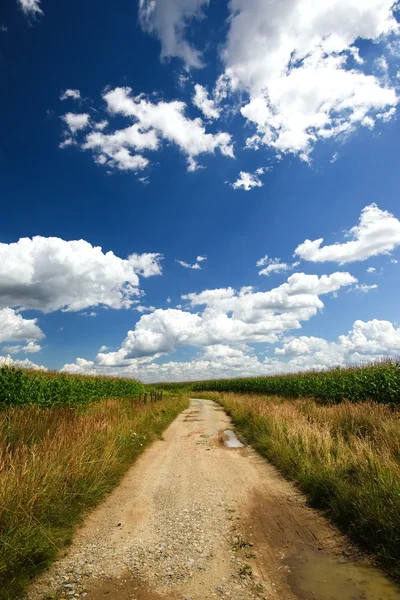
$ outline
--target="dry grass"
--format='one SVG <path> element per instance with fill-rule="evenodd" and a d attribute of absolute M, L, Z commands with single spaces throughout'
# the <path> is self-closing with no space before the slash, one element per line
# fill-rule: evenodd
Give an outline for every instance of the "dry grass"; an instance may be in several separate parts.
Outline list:
<path fill-rule="evenodd" d="M 44 410 L 35 407 L 4 410 L 0 415 L 0 599 L 19 598 L 28 578 L 46 566 L 70 540 L 74 525 L 78 522 L 84 511 L 94 505 L 116 485 L 128 467 L 150 441 L 161 432 L 186 405 L 184 398 L 167 398 L 164 402 L 151 405 L 141 405 L 131 400 L 105 400 L 80 409 L 59 408 Z"/>
<path fill-rule="evenodd" d="M 334 520 L 343 526 L 351 536 L 375 555 L 392 575 L 400 577 L 400 410 L 370 402 L 356 404 L 345 402 L 337 405 L 323 406 L 310 399 L 300 400 L 289 400 L 278 397 L 252 396 L 228 394 L 205 394 L 220 402 L 231 416 L 235 424 L 249 442 L 288 476 L 297 482 L 307 494 L 313 504 L 327 509 Z"/>

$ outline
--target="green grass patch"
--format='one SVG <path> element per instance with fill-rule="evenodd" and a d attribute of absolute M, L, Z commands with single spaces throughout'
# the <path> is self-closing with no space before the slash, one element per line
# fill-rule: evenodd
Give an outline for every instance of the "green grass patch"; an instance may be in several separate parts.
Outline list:
<path fill-rule="evenodd" d="M 216 394 L 208 393 L 207 397 L 217 400 L 231 416 L 234 424 L 249 444 L 274 464 L 287 476 L 299 484 L 313 505 L 327 510 L 332 519 L 342 527 L 351 537 L 372 554 L 389 573 L 396 578 L 400 578 L 400 410 L 372 402 L 321 405 L 312 400 L 289 400 L 278 397 L 262 397 L 228 394 Z"/>
<path fill-rule="evenodd" d="M 161 402 L 145 405 L 129 399 L 105 400 L 74 409 L 63 407 L 43 409 L 37 407 L 9 408 L 0 412 L 0 600 L 12 600 L 21 597 L 27 583 L 54 560 L 61 549 L 70 543 L 73 532 L 87 510 L 93 507 L 116 486 L 128 468 L 150 442 L 161 436 L 162 432 L 189 403 L 184 397 L 169 396 Z"/>

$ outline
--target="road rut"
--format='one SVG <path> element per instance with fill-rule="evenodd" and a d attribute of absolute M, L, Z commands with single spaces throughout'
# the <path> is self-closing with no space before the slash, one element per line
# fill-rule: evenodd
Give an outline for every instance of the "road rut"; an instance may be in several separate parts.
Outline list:
<path fill-rule="evenodd" d="M 48 597 L 71 598 L 81 597 L 87 600 L 117 599 L 156 600 L 161 598 L 195 600 L 226 598 L 233 600 L 294 600 L 298 598 L 318 598 L 325 600 L 325 596 L 304 593 L 292 578 L 294 563 L 298 564 L 315 553 L 334 557 L 335 561 L 344 562 L 353 551 L 349 544 L 323 516 L 307 506 L 304 496 L 269 464 L 249 448 L 226 448 L 223 443 L 225 430 L 231 428 L 230 420 L 221 407 L 211 401 L 192 399 L 189 407 L 165 431 L 163 438 L 149 447 L 131 468 L 118 488 L 96 509 L 88 516 L 83 527 L 77 532 L 69 549 L 29 590 L 29 600 L 41 600 Z"/>

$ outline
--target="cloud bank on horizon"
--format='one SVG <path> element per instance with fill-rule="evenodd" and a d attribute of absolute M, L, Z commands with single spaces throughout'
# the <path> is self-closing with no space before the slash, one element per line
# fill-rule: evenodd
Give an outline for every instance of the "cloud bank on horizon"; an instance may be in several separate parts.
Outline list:
<path fill-rule="evenodd" d="M 361 291 L 365 294 L 379 286 L 360 283 L 349 271 L 337 271 L 319 276 L 302 272 L 299 268 L 305 264 L 298 261 L 290 265 L 277 259 L 270 259 L 266 255 L 257 262 L 261 275 L 269 275 L 268 270 L 281 272 L 297 269 L 282 285 L 262 292 L 247 285 L 238 290 L 231 288 L 207 289 L 199 293 L 183 294 L 180 299 L 186 303 L 186 307 L 159 309 L 141 317 L 134 329 L 129 330 L 119 349 L 109 353 L 99 352 L 94 360 L 79 358 L 74 362 L 64 365 L 63 370 L 74 373 L 109 373 L 135 374 L 145 380 L 178 380 L 245 375 L 282 373 L 370 361 L 389 356 L 397 356 L 400 349 L 400 328 L 385 320 L 355 321 L 352 330 L 339 336 L 337 343 L 312 336 L 293 337 L 292 333 L 323 310 L 324 306 L 321 296 L 336 296 L 344 291 Z M 400 246 L 400 220 L 373 204 L 363 209 L 358 226 L 351 228 L 349 233 L 357 239 L 331 245 L 328 261 L 343 262 L 363 261 L 379 254 L 391 256 L 390 252 Z M 172 361 L 159 363 L 158 359 L 175 352 L 181 347 L 193 347 L 199 350 L 198 356 L 189 362 Z M 272 345 L 275 349 L 275 357 L 261 360 L 254 348 L 260 344 Z M 307 240 L 294 251 L 304 261 L 313 261 L 313 257 L 303 256 L 301 250 Z"/>

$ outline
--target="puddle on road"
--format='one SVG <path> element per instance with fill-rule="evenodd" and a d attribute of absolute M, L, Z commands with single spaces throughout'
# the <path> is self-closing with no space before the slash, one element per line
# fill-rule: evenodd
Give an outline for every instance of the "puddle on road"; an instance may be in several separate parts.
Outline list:
<path fill-rule="evenodd" d="M 229 448 L 242 448 L 245 446 L 239 440 L 236 436 L 234 432 L 230 430 L 225 430 L 224 433 L 227 439 L 224 440 L 224 445 Z"/>
<path fill-rule="evenodd" d="M 352 562 L 339 557 L 321 553 L 311 553 L 301 560 L 296 558 L 287 562 L 291 571 L 289 577 L 291 588 L 299 598 L 306 600 L 400 600 L 400 588 L 380 571 L 374 568 Z"/>

